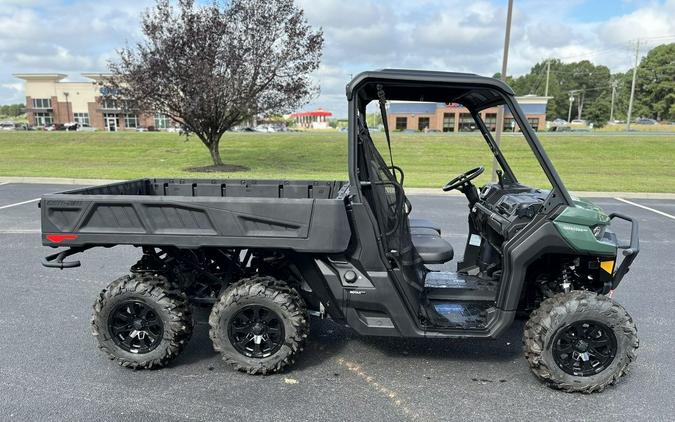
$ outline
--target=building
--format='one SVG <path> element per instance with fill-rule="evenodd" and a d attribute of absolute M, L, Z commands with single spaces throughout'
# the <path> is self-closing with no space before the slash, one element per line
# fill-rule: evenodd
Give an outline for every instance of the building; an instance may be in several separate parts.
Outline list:
<path fill-rule="evenodd" d="M 173 125 L 169 118 L 161 114 L 146 115 L 132 109 L 123 110 L 116 101 L 106 98 L 109 90 L 103 83 L 108 75 L 93 73 L 83 73 L 82 75 L 91 81 L 77 82 L 63 81 L 68 75 L 55 73 L 31 73 L 29 74 L 15 74 L 14 76 L 25 81 L 26 109 L 29 124 L 38 127 L 76 122 L 86 127 L 91 127 L 101 130 L 113 131 L 122 130 L 134 130 L 138 128 L 163 129 Z"/>
<path fill-rule="evenodd" d="M 388 104 L 388 119 L 389 127 L 398 130 L 413 130 L 418 131 L 429 130 L 447 132 L 459 132 L 476 130 L 476 125 L 473 118 L 467 109 L 459 104 L 452 103 L 448 104 L 439 103 L 393 101 Z M 526 95 L 527 96 L 515 97 L 524 112 L 531 126 L 536 130 L 545 130 L 546 124 L 546 107 L 549 97 Z M 497 120 L 497 108 L 493 107 L 479 112 L 488 129 L 495 131 Z M 514 121 L 510 112 L 505 109 L 504 126 L 505 131 L 514 130 Z"/>
<path fill-rule="evenodd" d="M 294 118 L 298 127 L 310 129 L 328 129 L 328 118 L 332 116 L 331 112 L 323 110 L 321 107 L 313 111 L 299 112 L 293 113 L 288 117 Z"/>

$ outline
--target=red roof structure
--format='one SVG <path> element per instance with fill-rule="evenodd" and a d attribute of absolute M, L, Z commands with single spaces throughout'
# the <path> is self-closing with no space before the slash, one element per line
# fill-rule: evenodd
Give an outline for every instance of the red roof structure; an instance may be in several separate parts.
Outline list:
<path fill-rule="evenodd" d="M 296 118 L 307 117 L 328 117 L 332 116 L 332 113 L 328 111 L 323 110 L 322 108 L 319 108 L 313 111 L 298 112 L 290 114 L 290 117 Z"/>

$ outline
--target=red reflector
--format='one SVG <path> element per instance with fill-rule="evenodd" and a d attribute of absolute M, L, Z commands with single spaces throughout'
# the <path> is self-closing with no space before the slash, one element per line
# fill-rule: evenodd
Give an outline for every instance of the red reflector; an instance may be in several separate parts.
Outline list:
<path fill-rule="evenodd" d="M 80 236 L 73 234 L 48 234 L 46 237 L 47 240 L 53 243 L 60 243 L 67 240 L 74 240 L 78 238 Z"/>

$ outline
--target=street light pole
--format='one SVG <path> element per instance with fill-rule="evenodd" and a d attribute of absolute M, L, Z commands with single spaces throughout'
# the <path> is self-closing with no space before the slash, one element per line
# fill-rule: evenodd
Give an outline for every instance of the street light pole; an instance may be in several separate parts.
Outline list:
<path fill-rule="evenodd" d="M 632 112 L 636 82 L 639 54 L 639 45 L 640 41 L 637 38 L 636 45 L 635 60 L 632 78 L 631 90 L 629 102 L 629 106 L 627 114 L 626 131 L 629 131 L 631 122 Z"/>
<path fill-rule="evenodd" d="M 548 95 L 549 85 L 550 67 L 550 60 L 551 59 L 547 60 L 547 61 L 546 82 L 544 96 L 547 97 Z"/>
<path fill-rule="evenodd" d="M 618 81 L 614 80 L 611 85 L 612 87 L 611 99 L 610 116 L 610 123 L 612 123 L 614 119 L 614 105 L 615 101 L 616 89 L 618 85 Z"/>
<path fill-rule="evenodd" d="M 505 34 L 503 56 L 501 73 L 500 78 L 502 81 L 506 81 L 509 45 L 510 41 L 511 24 L 512 18 L 513 0 L 508 0 L 508 4 L 506 25 Z M 498 147 L 500 145 L 501 135 L 503 129 L 504 115 L 504 105 L 499 105 L 497 112 L 497 119 L 495 131 L 495 141 Z M 496 172 L 499 165 L 495 157 L 493 161 L 492 182 L 497 180 Z"/>

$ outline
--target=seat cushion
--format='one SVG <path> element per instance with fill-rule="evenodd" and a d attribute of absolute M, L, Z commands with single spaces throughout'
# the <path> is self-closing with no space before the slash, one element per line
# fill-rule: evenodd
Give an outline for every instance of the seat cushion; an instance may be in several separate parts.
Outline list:
<path fill-rule="evenodd" d="M 411 238 L 413 245 L 425 264 L 441 264 L 453 259 L 454 253 L 452 246 L 438 235 L 411 233 Z"/>
<path fill-rule="evenodd" d="M 431 228 L 421 227 L 410 227 L 410 231 L 412 235 L 424 235 L 435 236 L 439 236 L 439 233 L 435 230 Z"/>
<path fill-rule="evenodd" d="M 431 229 L 441 235 L 441 230 L 440 226 L 433 222 L 429 220 L 425 219 L 417 219 L 413 218 L 409 220 L 409 225 L 411 228 L 424 228 Z"/>

